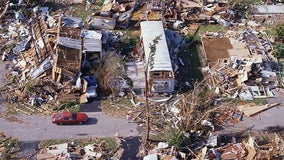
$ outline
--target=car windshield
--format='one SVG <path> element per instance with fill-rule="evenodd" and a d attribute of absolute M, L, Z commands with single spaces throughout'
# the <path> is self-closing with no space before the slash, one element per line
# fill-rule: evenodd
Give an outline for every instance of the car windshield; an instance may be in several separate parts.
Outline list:
<path fill-rule="evenodd" d="M 77 116 L 77 114 L 76 113 L 72 113 L 72 119 L 74 119 L 75 120 Z"/>
<path fill-rule="evenodd" d="M 60 114 L 57 114 L 56 119 L 61 119 L 62 117 L 62 113 L 58 113 Z"/>
<path fill-rule="evenodd" d="M 85 76 L 84 78 L 87 82 L 88 83 L 88 87 L 93 86 L 97 87 L 96 78 L 93 76 Z"/>

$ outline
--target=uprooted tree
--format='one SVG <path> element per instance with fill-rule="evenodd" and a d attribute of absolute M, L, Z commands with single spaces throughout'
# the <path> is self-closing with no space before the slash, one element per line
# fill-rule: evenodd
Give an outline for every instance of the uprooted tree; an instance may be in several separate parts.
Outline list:
<path fill-rule="evenodd" d="M 213 110 L 212 103 L 216 95 L 214 91 L 210 90 L 209 86 L 204 83 L 196 82 L 192 91 L 187 93 L 169 98 L 166 102 L 160 103 L 151 103 L 149 112 L 151 128 L 151 139 L 157 139 L 154 135 L 159 135 L 160 140 L 164 140 L 170 142 L 168 143 L 175 146 L 179 146 L 183 144 L 183 133 L 191 130 L 195 130 L 200 129 L 201 121 L 208 118 L 210 114 Z"/>
<path fill-rule="evenodd" d="M 177 127 L 185 131 L 191 130 L 197 128 L 200 122 L 204 117 L 205 112 L 210 109 L 213 100 L 215 96 L 214 90 L 210 90 L 208 86 L 199 83 L 195 83 L 194 88 L 192 91 L 186 94 L 182 95 L 179 101 L 176 105 L 180 112 L 177 116 L 183 117 L 179 121 L 178 119 Z"/>

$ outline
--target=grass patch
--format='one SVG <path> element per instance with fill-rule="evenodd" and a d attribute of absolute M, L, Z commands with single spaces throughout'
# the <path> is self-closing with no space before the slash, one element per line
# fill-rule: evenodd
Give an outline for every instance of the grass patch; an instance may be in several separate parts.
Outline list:
<path fill-rule="evenodd" d="M 112 99 L 103 100 L 101 101 L 101 105 L 105 107 L 113 107 L 114 105 L 116 106 L 120 108 L 118 109 L 126 109 L 132 106 L 131 101 L 130 103 L 130 99 L 122 97 L 116 97 L 115 99 L 111 100 Z"/>
<path fill-rule="evenodd" d="M 165 142 L 166 141 L 171 146 L 180 147 L 184 147 L 190 144 L 190 139 L 184 136 L 184 132 L 180 130 L 177 130 L 172 128 L 168 128 L 167 130 L 162 133 L 161 133 L 157 135 L 151 135 L 150 138 L 153 141 L 161 142 Z"/>
<path fill-rule="evenodd" d="M 199 81 L 203 80 L 203 76 L 204 77 L 201 71 L 199 70 L 201 69 L 189 69 L 189 73 L 190 77 L 192 77 L 195 81 Z"/>
<path fill-rule="evenodd" d="M 262 105 L 267 104 L 267 99 L 265 98 L 256 98 L 253 100 L 248 100 L 244 102 L 249 103 L 254 103 L 256 105 Z"/>
<path fill-rule="evenodd" d="M 70 109 L 71 112 L 75 112 L 76 113 L 80 111 L 81 107 L 81 105 L 77 104 L 79 105 L 76 105 Z"/>
<path fill-rule="evenodd" d="M 201 67 L 201 64 L 199 56 L 199 52 L 197 46 L 198 45 L 193 45 L 189 47 L 188 50 L 187 50 L 190 55 L 190 61 L 191 59 L 189 66 L 190 64 L 190 68 L 196 68 Z"/>
<path fill-rule="evenodd" d="M 92 12 L 93 14 L 95 9 L 96 8 L 92 7 L 88 9 L 86 9 L 86 6 L 79 4 L 76 4 L 72 5 L 69 7 L 70 13 L 73 17 L 81 17 L 83 20 L 84 22 L 88 16 L 91 15 L 92 15 Z"/>
<path fill-rule="evenodd" d="M 41 109 L 33 106 L 27 105 L 29 104 L 24 104 L 20 102 L 16 102 L 18 103 L 10 104 L 5 104 L 8 105 L 6 108 L 7 113 L 14 115 L 23 114 L 28 115 L 32 115 L 41 113 L 39 109 Z"/>
<path fill-rule="evenodd" d="M 94 11 L 98 11 L 102 8 L 104 1 L 105 0 L 97 0 L 95 4 L 96 5 Z"/>
<path fill-rule="evenodd" d="M 214 24 L 216 25 L 205 25 L 201 26 L 198 32 L 199 33 L 205 33 L 206 31 L 210 32 L 214 32 L 228 30 L 228 28 L 218 24 Z"/>
<path fill-rule="evenodd" d="M 16 110 L 15 105 L 8 104 L 4 104 L 7 106 L 5 110 L 8 114 L 17 115 L 18 113 Z"/>
<path fill-rule="evenodd" d="M 16 115 L 20 114 L 31 115 L 35 115 L 45 113 L 45 110 L 39 106 L 32 106 L 28 104 L 25 104 L 21 102 L 16 102 L 18 103 L 9 104 L 5 104 L 7 105 L 6 110 L 7 113 L 9 114 Z M 76 101 L 72 102 L 68 102 L 64 103 L 59 106 L 52 107 L 51 105 L 47 105 L 43 104 L 46 108 L 50 108 L 50 111 L 59 111 L 68 110 L 72 112 L 79 112 L 81 108 L 81 105 Z"/>
<path fill-rule="evenodd" d="M 125 54 L 126 55 L 130 53 L 131 51 L 132 53 L 133 48 L 136 47 L 136 46 L 139 41 L 139 35 L 138 37 L 135 33 L 134 35 L 135 31 L 129 30 L 127 30 L 123 32 L 124 35 L 121 41 L 121 45 L 120 46 L 122 50 L 121 49 L 122 54 Z"/>
<path fill-rule="evenodd" d="M 281 66 L 281 74 L 282 72 L 281 76 L 284 76 L 284 66 L 283 68 L 284 64 L 284 59 L 280 59 L 279 62 Z"/>
<path fill-rule="evenodd" d="M 117 97 L 113 100 L 109 99 L 101 101 L 101 107 L 104 112 L 109 114 L 115 117 L 125 117 L 128 112 L 133 108 L 132 103 L 131 104 L 130 99 L 122 97 Z"/>
<path fill-rule="evenodd" d="M 218 24 L 214 24 L 216 25 L 206 25 L 200 26 L 200 27 L 197 33 L 198 37 L 197 35 L 197 40 L 201 41 L 201 37 L 198 35 L 201 35 L 207 32 L 217 32 L 222 31 L 224 32 L 228 30 L 228 28 Z"/>
<path fill-rule="evenodd" d="M 284 64 L 284 59 L 281 59 L 277 62 L 279 62 L 279 65 L 281 65 L 280 74 L 278 71 L 279 75 L 278 73 L 279 76 L 278 77 L 279 79 L 278 80 L 281 86 L 283 87 L 283 83 L 284 71 L 284 66 L 283 68 Z"/>
<path fill-rule="evenodd" d="M 70 110 L 68 111 L 75 112 L 79 112 L 80 110 L 80 106 L 81 108 L 79 101 L 72 101 L 70 102 L 66 102 L 62 104 L 59 106 L 55 106 L 53 109 L 53 111 Z"/>
<path fill-rule="evenodd" d="M 189 46 L 185 51 L 181 52 L 178 56 L 184 60 L 185 62 L 189 62 L 188 67 L 190 77 L 197 81 L 201 81 L 203 79 L 203 75 L 200 69 L 198 68 L 201 68 L 201 62 L 200 62 L 198 46 L 196 44 L 192 44 L 194 45 Z"/>
<path fill-rule="evenodd" d="M 165 133 L 161 133 L 157 135 L 150 135 L 149 138 L 151 141 L 156 141 L 160 142 L 167 141 L 167 137 L 166 137 Z"/>
<path fill-rule="evenodd" d="M 179 57 L 188 62 L 189 62 L 188 67 L 190 77 L 191 77 L 196 81 L 200 81 L 204 78 L 202 73 L 200 69 L 202 67 L 201 60 L 199 52 L 200 52 L 198 48 L 201 42 L 201 38 L 200 35 L 206 32 L 213 32 L 224 31 L 228 30 L 227 27 L 222 26 L 218 24 L 214 25 L 210 25 L 200 26 L 196 35 L 188 35 L 187 40 L 188 43 L 194 42 L 183 51 L 179 54 Z"/>

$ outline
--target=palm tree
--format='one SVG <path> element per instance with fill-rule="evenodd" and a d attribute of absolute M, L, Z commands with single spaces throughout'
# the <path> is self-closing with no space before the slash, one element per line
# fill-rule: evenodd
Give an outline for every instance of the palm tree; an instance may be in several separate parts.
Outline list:
<path fill-rule="evenodd" d="M 145 75 L 146 83 L 146 104 L 147 120 L 147 133 L 146 138 L 147 142 L 149 139 L 150 129 L 150 125 L 149 108 L 149 99 L 148 101 L 149 95 L 148 78 L 148 67 L 149 65 L 150 69 L 152 69 L 154 64 L 154 56 L 156 52 L 156 46 L 161 38 L 161 35 L 160 35 L 156 37 L 149 46 L 150 50 L 150 53 L 146 63 Z"/>

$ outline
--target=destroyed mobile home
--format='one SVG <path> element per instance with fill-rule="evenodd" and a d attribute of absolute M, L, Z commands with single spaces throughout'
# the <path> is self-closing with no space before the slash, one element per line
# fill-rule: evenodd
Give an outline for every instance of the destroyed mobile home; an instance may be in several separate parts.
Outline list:
<path fill-rule="evenodd" d="M 20 101 L 26 98 L 30 98 L 31 105 L 39 105 L 44 102 L 56 100 L 59 94 L 61 94 L 60 98 L 64 98 L 65 94 L 67 99 L 72 99 L 81 96 L 81 103 L 87 102 L 90 94 L 93 97 L 97 95 L 96 93 L 88 93 L 89 89 L 88 80 L 81 78 L 81 74 L 82 67 L 88 63 L 92 63 L 94 61 L 89 57 L 96 57 L 100 59 L 102 55 L 102 35 L 100 32 L 91 30 L 86 30 L 82 28 L 83 22 L 81 18 L 71 17 L 64 15 L 51 16 L 42 14 L 35 11 L 34 16 L 28 26 L 23 23 L 14 23 L 9 27 L 10 29 L 7 36 L 9 37 L 6 41 L 13 35 L 18 39 L 22 41 L 12 49 L 12 52 L 7 52 L 3 56 L 3 60 L 13 60 L 15 67 L 9 77 L 12 81 L 18 84 L 18 87 L 14 88 L 14 90 L 19 90 L 24 92 L 19 92 L 11 97 L 6 97 L 7 100 L 12 99 Z M 27 83 L 32 83 L 32 88 L 28 88 Z M 92 92 L 97 92 L 94 88 Z"/>

